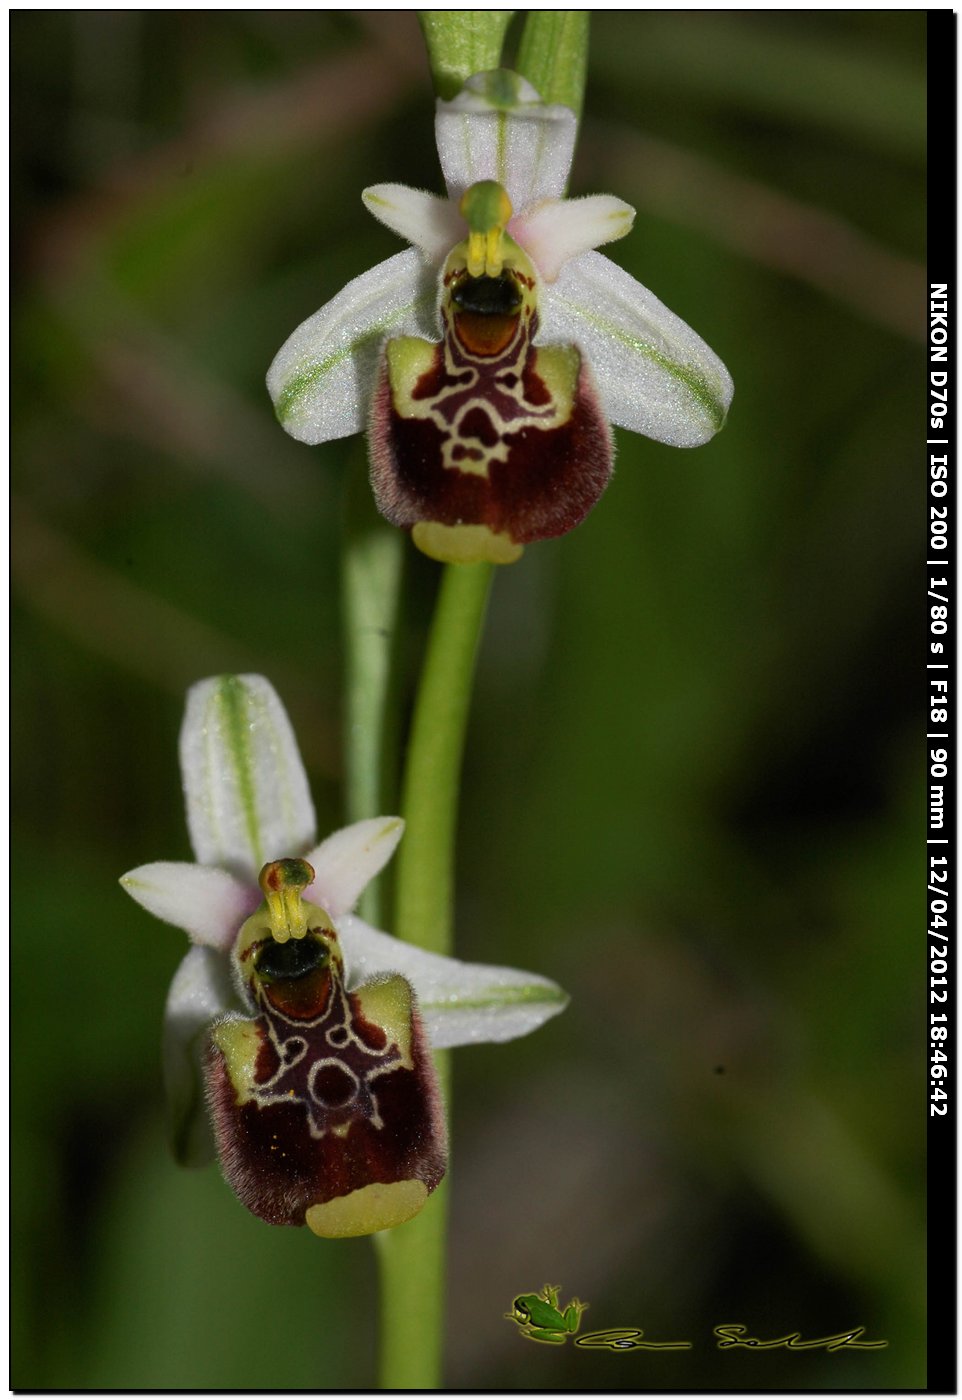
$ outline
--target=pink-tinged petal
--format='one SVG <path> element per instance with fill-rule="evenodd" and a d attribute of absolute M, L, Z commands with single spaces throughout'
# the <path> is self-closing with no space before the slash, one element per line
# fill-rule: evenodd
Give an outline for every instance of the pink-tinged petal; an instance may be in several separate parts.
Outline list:
<path fill-rule="evenodd" d="M 636 214 L 632 207 L 613 196 L 598 195 L 570 200 L 548 200 L 525 211 L 510 223 L 509 232 L 531 257 L 543 279 L 548 282 L 555 281 L 563 264 L 571 258 L 626 235 L 631 229 Z"/>
<path fill-rule="evenodd" d="M 438 102 L 435 128 L 438 153 L 449 194 L 456 204 L 467 187 L 483 180 L 495 180 L 506 189 L 516 213 L 530 204 L 563 195 L 571 164 L 577 131 L 576 115 L 566 106 L 543 104 L 534 88 L 527 81 L 504 69 L 472 76 L 452 102 Z"/>
<path fill-rule="evenodd" d="M 224 955 L 209 948 L 194 948 L 183 959 L 174 977 L 168 996 L 164 1020 L 163 1061 L 169 1133 L 174 1154 L 183 1165 L 200 1166 L 212 1160 L 215 1154 L 213 1134 L 206 1110 L 203 1082 L 203 1062 L 211 1023 L 236 1005 L 231 983 L 229 961 Z"/>
<path fill-rule="evenodd" d="M 220 869 L 179 862 L 157 862 L 139 867 L 121 877 L 120 884 L 142 907 L 158 918 L 187 932 L 192 943 L 228 952 L 240 926 L 260 902 L 260 892 Z"/>
<path fill-rule="evenodd" d="M 436 272 L 420 253 L 409 248 L 360 275 L 292 333 L 275 358 L 267 375 L 267 384 L 279 422 L 295 438 L 311 445 L 363 431 L 381 343 L 387 335 L 422 334 L 436 337 Z"/>
<path fill-rule="evenodd" d="M 442 261 L 453 246 L 466 236 L 465 223 L 456 206 L 448 199 L 399 184 L 379 184 L 363 191 L 362 198 L 366 208 L 377 219 L 424 253 L 431 261 Z"/>
<path fill-rule="evenodd" d="M 465 962 L 428 952 L 375 929 L 353 915 L 346 915 L 337 922 L 350 988 L 386 972 L 401 973 L 415 988 L 424 1025 L 435 1049 L 472 1043 L 503 1042 L 529 1033 L 565 1008 L 569 998 L 557 984 L 539 975 L 501 966 Z"/>
<path fill-rule="evenodd" d="M 304 890 L 304 898 L 322 908 L 334 919 L 352 909 L 367 884 L 376 876 L 391 857 L 403 833 L 404 823 L 399 817 L 379 817 L 358 822 L 335 833 L 304 857 L 315 870 L 315 882 Z"/>
<path fill-rule="evenodd" d="M 196 857 L 202 865 L 223 867 L 247 883 L 256 884 L 258 873 L 267 861 L 299 855 L 313 843 L 316 831 L 314 811 L 296 740 L 281 701 L 268 681 L 258 675 L 214 677 L 190 688 L 181 734 L 180 751 L 189 830 Z"/>
<path fill-rule="evenodd" d="M 622 268 L 599 253 L 587 252 L 565 263 L 554 283 L 543 288 L 540 304 L 543 317 L 539 339 L 545 343 L 576 344 L 590 362 L 605 411 L 613 423 L 674 446 L 691 447 L 705 443 L 723 426 L 733 391 L 732 379 L 723 363 L 700 336 Z"/>

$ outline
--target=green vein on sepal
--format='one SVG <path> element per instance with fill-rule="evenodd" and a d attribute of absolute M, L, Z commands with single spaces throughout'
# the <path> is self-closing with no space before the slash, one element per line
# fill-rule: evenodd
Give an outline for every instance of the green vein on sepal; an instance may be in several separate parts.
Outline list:
<path fill-rule="evenodd" d="M 412 312 L 418 313 L 427 308 L 433 308 L 435 300 L 433 290 L 431 295 L 422 295 L 413 302 L 385 317 L 349 344 L 336 350 L 324 360 L 295 375 L 282 389 L 275 404 L 275 413 L 279 422 L 284 425 L 295 409 L 301 396 L 345 360 L 364 348 L 376 345 L 395 323 Z"/>
<path fill-rule="evenodd" d="M 716 433 L 722 428 L 727 418 L 727 411 L 719 401 L 718 395 L 706 377 L 696 369 L 672 359 L 652 345 L 611 324 L 582 307 L 570 302 L 566 302 L 582 319 L 596 327 L 607 337 L 616 340 L 663 369 L 685 385 L 706 413 Z"/>
<path fill-rule="evenodd" d="M 245 824 L 255 858 L 255 865 L 263 863 L 264 855 L 257 810 L 256 793 L 252 770 L 248 710 L 250 697 L 247 688 L 238 676 L 225 676 L 220 679 L 214 695 L 214 704 L 221 709 L 229 752 L 234 764 L 239 796 L 242 806 Z"/>
<path fill-rule="evenodd" d="M 423 1010 L 441 1010 L 482 1009 L 492 1007 L 535 1004 L 566 1004 L 569 1000 L 568 994 L 560 988 L 549 988 L 531 984 L 523 986 L 506 988 L 495 996 L 470 997 L 457 993 L 438 999 L 419 999 Z"/>
<path fill-rule="evenodd" d="M 716 432 L 721 429 L 727 419 L 727 412 L 720 402 L 717 395 L 705 377 L 689 366 L 682 365 L 666 356 L 653 347 L 622 332 L 613 331 L 612 334 L 684 383 L 698 403 L 704 408 Z"/>

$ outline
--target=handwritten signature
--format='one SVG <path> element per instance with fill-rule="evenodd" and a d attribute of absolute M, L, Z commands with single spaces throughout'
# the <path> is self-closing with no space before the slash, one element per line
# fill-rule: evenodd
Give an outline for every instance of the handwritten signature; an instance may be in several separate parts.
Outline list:
<path fill-rule="evenodd" d="M 824 1349 L 827 1353 L 845 1350 L 872 1350 L 888 1347 L 888 1342 L 883 1340 L 873 1341 L 863 1340 L 866 1329 L 860 1326 L 829 1336 L 807 1340 L 797 1331 L 783 1336 L 767 1340 L 747 1335 L 748 1329 L 742 1324 L 725 1324 L 712 1328 L 718 1350 L 741 1348 L 752 1350 L 771 1350 L 782 1349 L 793 1351 Z M 575 1338 L 575 1346 L 586 1349 L 606 1349 L 614 1351 L 645 1350 L 653 1351 L 690 1349 L 693 1345 L 691 1341 L 655 1342 L 646 1339 L 642 1328 L 613 1328 L 594 1332 Z"/>
<path fill-rule="evenodd" d="M 754 1337 L 746 1336 L 747 1329 L 739 1323 L 714 1327 L 713 1331 L 718 1340 L 718 1349 L 743 1348 L 769 1350 L 783 1348 L 787 1350 L 811 1350 L 822 1349 L 831 1352 L 847 1349 L 878 1349 L 887 1347 L 887 1341 L 865 1341 L 859 1340 L 865 1333 L 865 1327 L 859 1327 L 827 1337 L 804 1341 L 798 1331 L 766 1342 Z"/>

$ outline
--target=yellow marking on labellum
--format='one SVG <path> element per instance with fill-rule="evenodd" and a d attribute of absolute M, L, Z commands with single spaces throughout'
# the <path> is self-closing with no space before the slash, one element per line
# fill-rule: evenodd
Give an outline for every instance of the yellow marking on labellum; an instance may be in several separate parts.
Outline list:
<path fill-rule="evenodd" d="M 315 871 L 309 863 L 302 859 L 285 859 L 267 863 L 260 872 L 259 883 L 265 895 L 271 933 L 276 942 L 283 943 L 290 938 L 301 939 L 306 935 L 308 926 L 301 892 L 315 880 Z"/>
<path fill-rule="evenodd" d="M 403 336 L 388 341 L 385 348 L 392 387 L 396 384 L 400 386 L 395 391 L 395 405 L 399 413 L 410 414 L 413 410 L 412 390 L 417 386 L 418 382 L 434 365 L 437 348 L 435 344 L 417 337 Z"/>
<path fill-rule="evenodd" d="M 211 1039 L 223 1055 L 228 1075 L 237 1095 L 237 1104 L 241 1105 L 253 1099 L 254 1076 L 260 1044 L 260 1038 L 255 1022 L 246 1019 L 234 1018 L 217 1023 L 211 1030 Z"/>
<path fill-rule="evenodd" d="M 442 563 L 470 563 L 487 562 L 505 564 L 516 562 L 523 553 L 524 546 L 515 543 L 508 534 L 494 532 L 484 525 L 466 525 L 448 526 L 434 521 L 423 521 L 415 524 L 412 530 L 412 538 L 415 545 L 421 552 Z"/>
<path fill-rule="evenodd" d="M 398 1067 L 413 1068 L 411 1054 L 412 994 L 410 984 L 402 976 L 391 976 L 365 984 L 356 994 L 364 1019 L 377 1025 L 385 1032 L 389 1046 L 393 1042 L 401 1057 Z"/>
<path fill-rule="evenodd" d="M 412 1179 L 388 1183 L 373 1183 L 325 1203 L 309 1207 L 305 1214 L 306 1223 L 313 1233 L 323 1238 L 346 1238 L 372 1233 L 391 1228 L 413 1218 L 424 1206 L 429 1191 L 421 1180 Z"/>
<path fill-rule="evenodd" d="M 469 227 L 467 262 L 469 275 L 476 278 L 481 276 L 498 277 L 501 273 L 503 264 L 502 237 L 513 212 L 510 199 L 503 187 L 495 181 L 487 180 L 476 183 L 467 189 L 461 199 L 459 208 Z"/>

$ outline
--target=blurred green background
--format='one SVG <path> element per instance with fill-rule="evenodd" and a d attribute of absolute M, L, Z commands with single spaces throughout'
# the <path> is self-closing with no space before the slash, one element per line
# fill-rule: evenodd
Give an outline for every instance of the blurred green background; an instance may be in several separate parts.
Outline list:
<path fill-rule="evenodd" d="M 612 254 L 703 335 L 730 367 L 737 389 L 728 427 L 708 448 L 685 454 L 620 432 L 616 479 L 588 522 L 565 540 L 536 546 L 497 579 L 469 734 L 460 843 L 458 951 L 546 972 L 571 990 L 572 1007 L 531 1040 L 457 1054 L 447 1379 L 457 1389 L 873 1389 L 924 1385 L 921 764 L 916 642 L 923 403 L 925 15 L 917 12 L 606 12 L 594 16 L 586 109 L 571 192 L 612 191 L 639 208 L 635 230 Z M 300 447 L 274 424 L 262 376 L 287 333 L 348 280 L 400 246 L 362 210 L 360 189 L 383 179 L 438 189 L 429 77 L 414 15 L 403 12 L 23 12 L 11 15 L 15 303 L 13 575 L 13 1385 L 20 1388 L 367 1387 L 373 1383 L 375 1271 L 368 1241 L 330 1243 L 261 1224 L 235 1201 L 216 1173 L 175 1170 L 164 1146 L 158 1042 L 163 999 L 185 942 L 125 899 L 116 878 L 142 861 L 189 858 L 175 754 L 184 692 L 193 680 L 230 668 L 268 674 L 289 707 L 309 766 L 322 831 L 342 821 L 339 536 L 345 481 L 360 441 Z M 636 1325 L 654 1340 L 693 1340 L 690 1353 L 617 1355 L 528 1345 L 502 1316 L 515 1294 L 551 1282 L 591 1302 L 582 1329 Z M 756 1337 L 825 1336 L 862 1324 L 882 1352 L 718 1353 L 710 1329 L 739 1322 Z M 416 557 L 409 572 L 412 675 L 437 567 Z"/>

